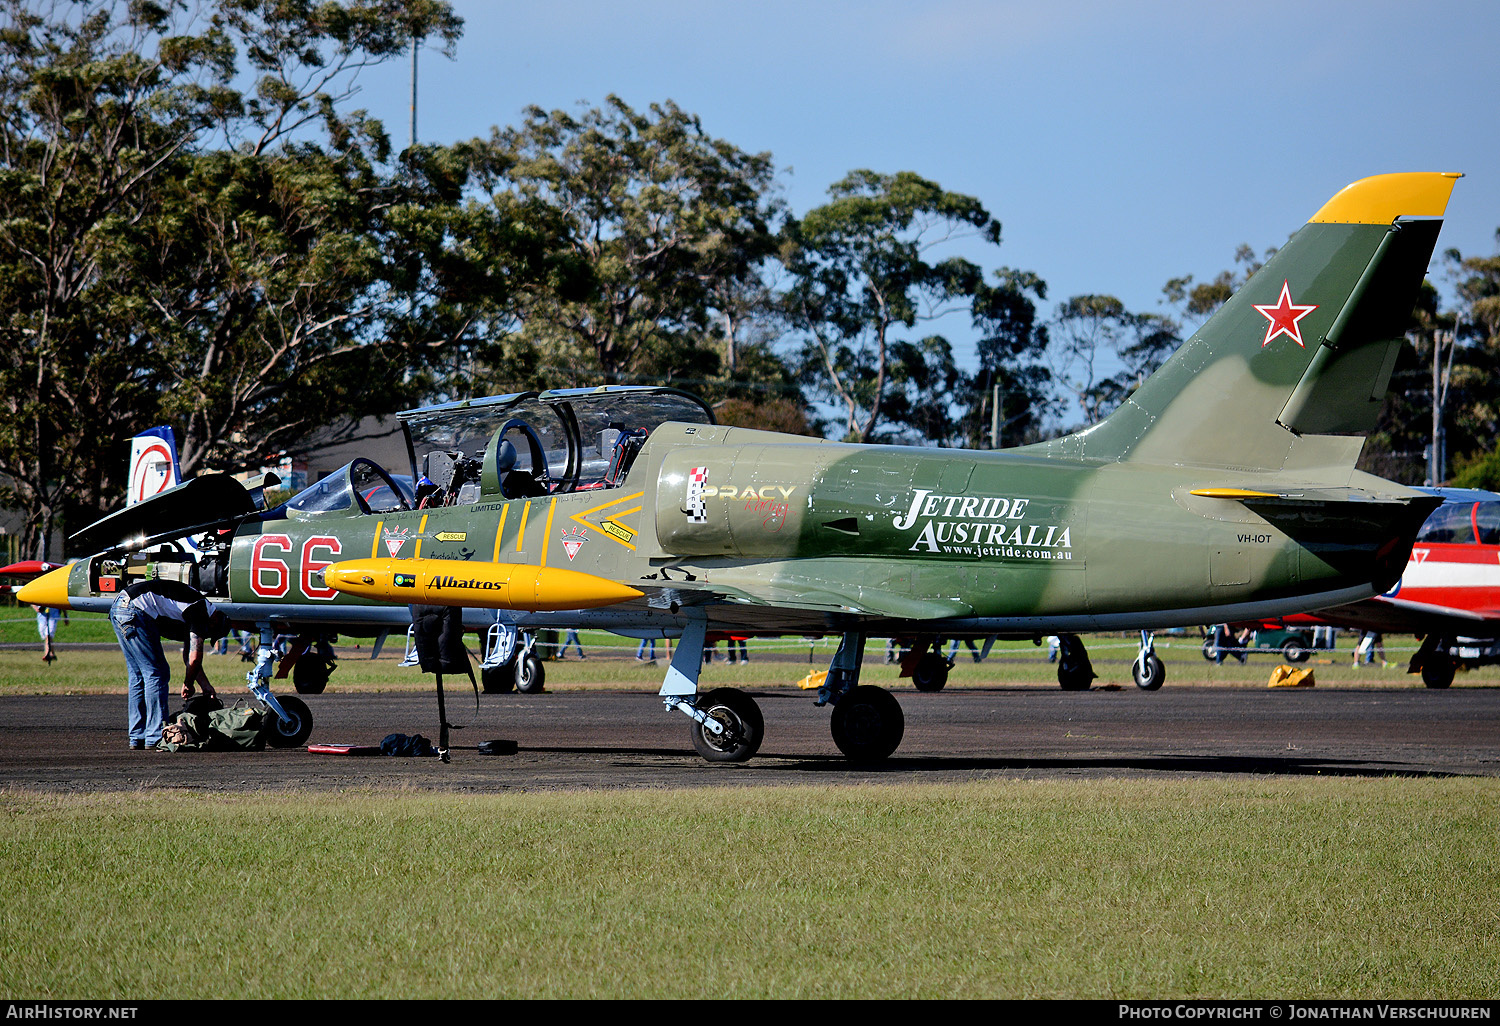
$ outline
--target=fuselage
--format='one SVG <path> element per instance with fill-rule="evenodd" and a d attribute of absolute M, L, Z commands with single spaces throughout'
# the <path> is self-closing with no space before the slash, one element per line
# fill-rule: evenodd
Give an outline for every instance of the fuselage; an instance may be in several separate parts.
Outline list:
<path fill-rule="evenodd" d="M 329 588 L 317 572 L 332 562 L 371 556 L 562 567 L 630 584 L 646 592 L 642 599 L 602 609 L 506 614 L 523 627 L 588 624 L 635 634 L 674 634 L 688 616 L 763 634 L 833 632 L 862 621 L 873 632 L 1029 633 L 1040 631 L 1141 628 L 1273 615 L 1364 598 L 1388 588 L 1406 559 L 1402 525 L 1380 504 L 1296 502 L 1286 512 L 1192 493 L 1225 480 L 1223 471 L 1047 458 L 1024 454 L 836 444 L 722 426 L 666 423 L 655 430 L 620 484 L 528 498 L 481 496 L 478 502 L 432 508 L 298 513 L 243 526 L 234 534 L 224 579 L 210 589 L 240 621 L 270 619 L 361 626 L 405 623 L 406 609 L 350 596 Z M 473 626 L 495 619 L 493 611 L 474 608 L 466 616 Z M 89 590 L 105 603 L 96 568 Z"/>

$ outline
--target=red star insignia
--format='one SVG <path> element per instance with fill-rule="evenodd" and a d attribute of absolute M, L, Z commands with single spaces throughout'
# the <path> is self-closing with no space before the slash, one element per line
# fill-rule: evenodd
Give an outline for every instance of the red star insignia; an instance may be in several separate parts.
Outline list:
<path fill-rule="evenodd" d="M 1291 302 L 1288 282 L 1284 279 L 1283 285 L 1278 301 L 1275 305 L 1265 305 L 1253 304 L 1255 309 L 1268 319 L 1269 323 L 1262 344 L 1262 349 L 1280 335 L 1284 334 L 1290 337 L 1301 347 L 1305 349 L 1298 324 L 1301 319 L 1318 307 L 1318 305 L 1299 305 Z"/>

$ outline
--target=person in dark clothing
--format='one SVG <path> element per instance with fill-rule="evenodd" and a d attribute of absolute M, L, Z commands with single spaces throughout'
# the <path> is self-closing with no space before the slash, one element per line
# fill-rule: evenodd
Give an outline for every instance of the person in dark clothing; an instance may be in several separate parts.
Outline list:
<path fill-rule="evenodd" d="M 111 620 L 127 665 L 129 747 L 139 750 L 153 747 L 161 738 L 166 716 L 170 668 L 160 643 L 163 636 L 189 643 L 192 635 L 215 639 L 225 636 L 229 629 L 228 618 L 194 588 L 180 582 L 152 579 L 127 586 L 111 607 Z M 190 683 L 201 669 L 201 643 L 198 649 L 199 667 L 189 659 L 188 678 Z"/>

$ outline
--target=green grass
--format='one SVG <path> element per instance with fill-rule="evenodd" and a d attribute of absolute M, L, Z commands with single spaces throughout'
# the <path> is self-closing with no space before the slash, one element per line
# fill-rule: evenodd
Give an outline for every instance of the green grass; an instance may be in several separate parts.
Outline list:
<path fill-rule="evenodd" d="M 114 644 L 114 637 L 105 617 L 74 613 L 70 624 L 60 629 L 59 661 L 44 666 L 30 620 L 21 633 L 12 622 L 10 638 L 24 646 L 0 651 L 0 694 L 75 694 L 124 692 L 123 662 L 117 651 L 72 648 L 69 644 L 86 640 Z M 603 632 L 585 631 L 581 635 L 589 660 L 550 661 L 545 668 L 549 690 L 596 687 L 658 689 L 668 660 L 664 643 L 658 642 L 659 665 L 653 667 L 634 662 L 635 641 Z M 753 687 L 792 685 L 811 670 L 826 669 L 836 644 L 835 639 L 790 639 L 751 639 L 751 666 L 735 668 L 717 662 L 705 672 L 704 681 Z M 1243 666 L 1233 660 L 1219 667 L 1202 658 L 1199 638 L 1162 636 L 1156 647 L 1167 667 L 1166 689 L 1207 685 L 1265 687 L 1272 671 L 1281 661 L 1279 653 L 1255 654 Z M 1020 642 L 998 642 L 986 662 L 975 664 L 961 647 L 948 686 L 1056 686 L 1055 665 L 1046 662 L 1046 647 Z M 431 681 L 415 670 L 398 667 L 403 639 L 394 637 L 379 660 L 369 661 L 370 639 L 342 639 L 336 647 L 341 663 L 328 687 L 330 692 L 427 689 Z M 1352 639 L 1345 637 L 1335 653 L 1318 652 L 1310 663 L 1319 685 L 1422 688 L 1420 678 L 1403 671 L 1416 645 L 1414 639 L 1393 639 L 1386 649 L 1390 667 L 1352 667 Z M 1085 638 L 1101 684 L 1132 686 L 1130 667 L 1138 645 L 1135 635 L 1103 634 Z M 867 649 L 863 681 L 902 689 L 911 685 L 883 662 L 884 641 L 873 641 Z M 207 671 L 214 684 L 238 687 L 247 668 L 234 653 L 206 658 Z M 1454 686 L 1500 686 L 1500 666 L 1459 674 Z M 470 635 L 470 649 L 475 652 L 477 639 Z"/>
<path fill-rule="evenodd" d="M 1500 973 L 1500 923 L 1493 900 L 1500 883 L 1500 784 L 1493 780 L 1276 780 L 1266 781 L 985 782 L 966 785 L 430 797 L 401 791 L 331 796 L 219 796 L 154 792 L 95 797 L 0 794 L 0 867 L 8 892 L 0 913 L 0 994 L 35 998 L 180 996 L 267 997 L 960 997 L 1490 997 Z"/>

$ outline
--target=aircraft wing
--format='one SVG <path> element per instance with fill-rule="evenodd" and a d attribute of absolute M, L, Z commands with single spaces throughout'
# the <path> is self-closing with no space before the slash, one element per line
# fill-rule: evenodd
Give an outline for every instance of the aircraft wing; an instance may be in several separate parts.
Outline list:
<path fill-rule="evenodd" d="M 721 570 L 715 572 L 712 583 L 685 579 L 669 570 L 666 579 L 633 582 L 636 587 L 676 590 L 691 593 L 701 600 L 715 600 L 744 605 L 886 619 L 933 620 L 972 615 L 972 607 L 957 598 L 938 601 L 914 598 L 889 588 L 853 584 L 846 588 L 832 586 L 828 581 L 815 577 L 800 579 L 795 576 L 766 580 L 750 566 L 741 572 Z"/>
<path fill-rule="evenodd" d="M 1468 637 L 1500 637 L 1500 616 L 1456 608 L 1381 596 L 1362 601 L 1316 611 L 1307 615 L 1316 620 L 1337 626 L 1399 634 L 1419 634 L 1440 633 L 1446 635 Z"/>

